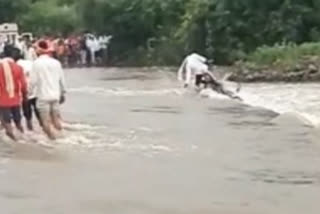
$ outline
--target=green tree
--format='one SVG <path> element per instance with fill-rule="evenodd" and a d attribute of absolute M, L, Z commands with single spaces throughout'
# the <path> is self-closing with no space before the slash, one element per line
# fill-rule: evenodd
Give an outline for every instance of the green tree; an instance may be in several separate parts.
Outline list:
<path fill-rule="evenodd" d="M 279 43 L 302 43 L 310 41 L 319 41 L 320 35 L 320 0 L 270 0 L 266 1 L 248 0 L 237 1 L 233 0 L 91 0 L 0 0 L 0 22 L 18 22 L 23 30 L 31 31 L 36 34 L 51 33 L 61 33 L 66 34 L 74 32 L 87 30 L 99 34 L 112 34 L 111 56 L 113 61 L 136 64 L 176 64 L 188 53 L 195 51 L 215 59 L 219 63 L 230 63 L 243 58 L 258 47 L 265 45 L 273 45 Z"/>
<path fill-rule="evenodd" d="M 0 3 L 0 23 L 9 22 L 13 22 L 18 21 L 19 15 L 28 10 L 28 5 L 31 3 L 30 0 L 1 0 Z"/>
<path fill-rule="evenodd" d="M 24 14 L 21 18 L 20 22 L 23 28 L 24 29 L 40 34 L 48 33 L 55 34 L 64 34 L 71 33 L 75 30 L 80 27 L 79 17 L 76 12 L 74 5 L 63 4 L 59 4 L 59 1 L 52 1 L 48 0 L 46 1 L 35 1 L 29 8 L 28 12 Z"/>

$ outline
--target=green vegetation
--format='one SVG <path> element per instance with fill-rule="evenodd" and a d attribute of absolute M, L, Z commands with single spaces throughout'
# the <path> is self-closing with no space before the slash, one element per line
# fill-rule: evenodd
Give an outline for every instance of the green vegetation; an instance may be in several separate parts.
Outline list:
<path fill-rule="evenodd" d="M 274 46 L 263 46 L 258 48 L 251 54 L 247 56 L 248 61 L 253 62 L 259 65 L 268 65 L 277 64 L 281 63 L 291 65 L 289 64 L 294 64 L 298 61 L 308 57 L 315 56 L 320 56 L 320 43 L 304 43 L 300 45 L 293 44 L 292 42 L 288 44 L 277 44 Z"/>
<path fill-rule="evenodd" d="M 99 33 L 112 34 L 114 37 L 111 48 L 113 62 L 119 64 L 127 64 L 145 65 L 156 64 L 160 65 L 167 64 L 176 64 L 188 53 L 195 51 L 213 58 L 219 63 L 228 64 L 240 59 L 246 59 L 248 53 L 256 52 L 249 54 L 248 58 L 259 63 L 273 63 L 280 59 L 290 60 L 294 61 L 303 54 L 319 54 L 319 48 L 320 30 L 320 0 L 243 0 L 239 1 L 231 0 L 0 0 L 0 22 L 17 22 L 24 30 L 33 32 L 40 35 L 45 33 L 66 34 L 87 30 Z M 301 46 L 294 45 L 302 43 L 307 43 Z"/>
<path fill-rule="evenodd" d="M 258 48 L 252 53 L 248 55 L 244 64 L 248 68 L 255 68 L 268 66 L 269 68 L 273 68 L 282 71 L 288 71 L 288 72 L 296 70 L 297 71 L 301 70 L 303 67 L 307 67 L 311 65 L 319 64 L 320 60 L 320 43 L 313 42 L 309 42 L 298 45 L 292 43 L 286 44 L 277 44 L 273 46 L 263 46 Z"/>

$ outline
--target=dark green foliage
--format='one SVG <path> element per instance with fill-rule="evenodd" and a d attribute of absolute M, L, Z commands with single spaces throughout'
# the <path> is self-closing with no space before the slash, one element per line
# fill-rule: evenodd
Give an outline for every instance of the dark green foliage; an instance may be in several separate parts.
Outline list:
<path fill-rule="evenodd" d="M 0 0 L 0 22 L 13 21 L 18 22 L 24 30 L 31 31 L 37 34 L 50 33 L 59 34 L 65 34 L 87 30 L 93 32 L 114 35 L 110 49 L 111 53 L 111 60 L 115 63 L 133 64 L 137 65 L 144 64 L 148 65 L 155 64 L 176 64 L 188 53 L 195 51 L 213 58 L 219 63 L 230 63 L 244 58 L 258 47 L 265 45 L 273 46 L 277 43 L 286 43 L 299 44 L 304 42 L 319 41 L 320 37 L 320 0 L 271 0 L 265 1 L 257 0 L 134 0 Z"/>

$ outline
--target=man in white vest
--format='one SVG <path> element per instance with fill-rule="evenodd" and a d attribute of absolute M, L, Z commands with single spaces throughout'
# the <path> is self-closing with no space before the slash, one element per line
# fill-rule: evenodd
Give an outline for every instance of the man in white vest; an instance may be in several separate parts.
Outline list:
<path fill-rule="evenodd" d="M 32 84 L 35 84 L 36 90 L 35 94 L 37 98 L 37 107 L 39 110 L 42 123 L 42 127 L 44 131 L 50 139 L 55 140 L 56 136 L 52 127 L 61 132 L 62 128 L 60 110 L 60 104 L 64 103 L 65 99 L 65 81 L 64 72 L 62 68 L 62 64 L 57 60 L 52 57 L 52 51 L 54 51 L 47 42 L 43 40 L 38 42 L 38 47 L 37 51 L 39 56 L 33 63 L 31 79 Z"/>

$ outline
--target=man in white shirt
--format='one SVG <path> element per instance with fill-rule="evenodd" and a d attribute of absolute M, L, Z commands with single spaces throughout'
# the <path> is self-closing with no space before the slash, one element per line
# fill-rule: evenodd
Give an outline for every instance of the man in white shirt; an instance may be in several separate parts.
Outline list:
<path fill-rule="evenodd" d="M 31 41 L 27 41 L 26 45 L 26 49 L 24 53 L 24 58 L 27 60 L 32 61 L 36 60 L 37 56 L 35 49 L 33 46 L 32 42 Z"/>
<path fill-rule="evenodd" d="M 100 36 L 99 35 L 98 40 L 100 44 L 100 47 L 103 49 L 107 49 L 108 47 L 108 43 L 109 45 L 111 38 L 112 40 L 112 36 L 110 35 L 111 36 L 102 35 L 104 36 Z"/>
<path fill-rule="evenodd" d="M 98 39 L 100 50 L 97 51 L 99 52 L 96 52 L 101 64 L 106 63 L 108 52 L 107 54 L 109 44 L 111 39 L 112 39 L 112 36 L 108 36 L 104 35 L 103 36 L 99 36 Z"/>
<path fill-rule="evenodd" d="M 0 55 L 3 54 L 5 45 L 5 40 L 4 39 L 0 37 Z"/>
<path fill-rule="evenodd" d="M 100 50 L 101 48 L 99 42 L 95 37 L 96 36 L 94 36 L 90 34 L 90 35 L 87 36 L 86 45 L 90 52 L 90 61 L 91 65 L 96 65 L 96 52 Z"/>
<path fill-rule="evenodd" d="M 187 56 L 179 69 L 178 74 L 178 80 L 184 82 L 184 87 L 188 87 L 192 84 L 196 86 L 197 87 L 199 87 L 202 78 L 204 74 L 209 72 L 208 59 L 198 54 L 194 53 L 192 54 Z"/>
<path fill-rule="evenodd" d="M 188 87 L 192 84 L 194 84 L 198 90 L 202 84 L 205 88 L 209 88 L 219 93 L 227 96 L 233 99 L 242 100 L 238 95 L 232 91 L 227 89 L 224 85 L 222 81 L 220 81 L 210 72 L 209 68 L 209 64 L 211 64 L 210 60 L 198 54 L 194 53 L 185 58 L 178 72 L 178 80 L 184 82 L 184 87 Z M 239 88 L 237 91 L 241 89 Z"/>
<path fill-rule="evenodd" d="M 34 112 L 39 122 L 40 126 L 42 126 L 41 117 L 40 119 L 40 114 L 36 106 L 36 88 L 34 83 L 32 83 L 30 79 L 32 71 L 33 61 L 22 59 L 22 56 L 16 63 L 22 67 L 25 74 L 27 84 L 28 88 L 27 100 L 24 100 L 23 105 L 23 111 L 26 122 L 27 127 L 29 131 L 33 131 L 33 124 L 32 122 L 33 114 Z"/>
<path fill-rule="evenodd" d="M 61 120 L 60 115 L 59 104 L 64 103 L 65 99 L 65 81 L 64 74 L 61 63 L 55 59 L 51 55 L 53 50 L 50 48 L 49 44 L 45 41 L 40 41 L 38 44 L 38 53 L 39 57 L 34 61 L 32 71 L 33 69 L 31 80 L 33 84 L 34 82 L 36 88 L 37 106 L 39 110 L 44 132 L 47 134 L 50 139 L 55 140 L 56 137 L 52 128 L 51 123 L 52 122 L 55 129 L 62 130 Z"/>

